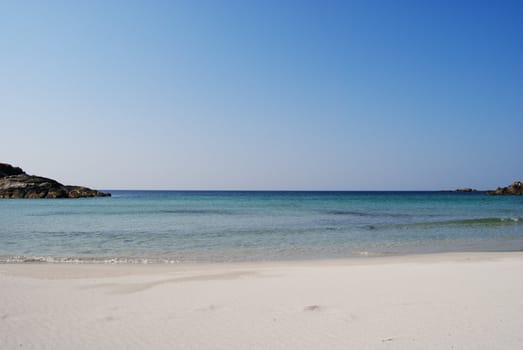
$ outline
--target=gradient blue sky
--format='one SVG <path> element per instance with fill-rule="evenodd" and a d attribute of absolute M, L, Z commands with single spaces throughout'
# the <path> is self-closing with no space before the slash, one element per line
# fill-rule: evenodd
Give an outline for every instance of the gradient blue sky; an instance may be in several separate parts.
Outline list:
<path fill-rule="evenodd" d="M 103 1 L 0 1 L 0 161 L 17 164 L 30 173 L 52 177 L 69 184 L 81 184 L 103 189 L 311 189 L 315 190 L 436 189 L 462 187 L 491 188 L 523 178 L 523 1 Z"/>

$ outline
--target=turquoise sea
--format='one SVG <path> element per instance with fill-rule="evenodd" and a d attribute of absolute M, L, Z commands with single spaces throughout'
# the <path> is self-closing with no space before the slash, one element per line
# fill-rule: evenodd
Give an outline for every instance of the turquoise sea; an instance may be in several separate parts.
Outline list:
<path fill-rule="evenodd" d="M 110 191 L 114 196 L 107 198 L 73 199 L 0 200 L 0 262 L 123 262 L 136 263 L 219 262 L 356 257 L 418 253 L 462 251 L 523 251 L 523 196 L 490 196 L 480 193 L 402 192 L 293 192 L 203 191 Z"/>

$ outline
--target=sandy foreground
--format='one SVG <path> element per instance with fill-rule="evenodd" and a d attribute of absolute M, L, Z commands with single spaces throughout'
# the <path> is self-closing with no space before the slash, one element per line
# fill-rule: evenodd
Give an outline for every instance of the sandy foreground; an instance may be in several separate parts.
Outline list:
<path fill-rule="evenodd" d="M 523 253 L 459 253 L 400 257 L 341 260 L 244 264 L 180 265 L 100 265 L 38 264 L 0 265 L 0 349 L 335 349 L 523 349 Z"/>

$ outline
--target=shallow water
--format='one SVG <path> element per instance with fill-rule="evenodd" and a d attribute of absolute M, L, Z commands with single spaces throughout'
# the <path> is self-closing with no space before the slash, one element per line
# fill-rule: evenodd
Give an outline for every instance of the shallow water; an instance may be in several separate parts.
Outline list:
<path fill-rule="evenodd" d="M 0 262 L 48 261 L 53 262 L 180 262 L 247 261 L 326 258 L 454 251 L 504 251 L 523 250 L 523 197 L 511 196 L 489 196 L 479 193 L 406 192 L 229 192 L 177 191 L 110 191 L 114 196 L 107 198 L 36 200 L 0 200 Z"/>

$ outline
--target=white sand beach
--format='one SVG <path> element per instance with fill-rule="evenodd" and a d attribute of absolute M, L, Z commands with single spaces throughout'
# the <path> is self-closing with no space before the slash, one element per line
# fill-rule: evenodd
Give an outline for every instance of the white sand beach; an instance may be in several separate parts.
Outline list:
<path fill-rule="evenodd" d="M 0 349 L 380 349 L 523 349 L 523 253 L 453 253 L 444 254 L 362 259 L 244 264 L 180 265 L 85 265 L 63 264 L 0 264 Z"/>

